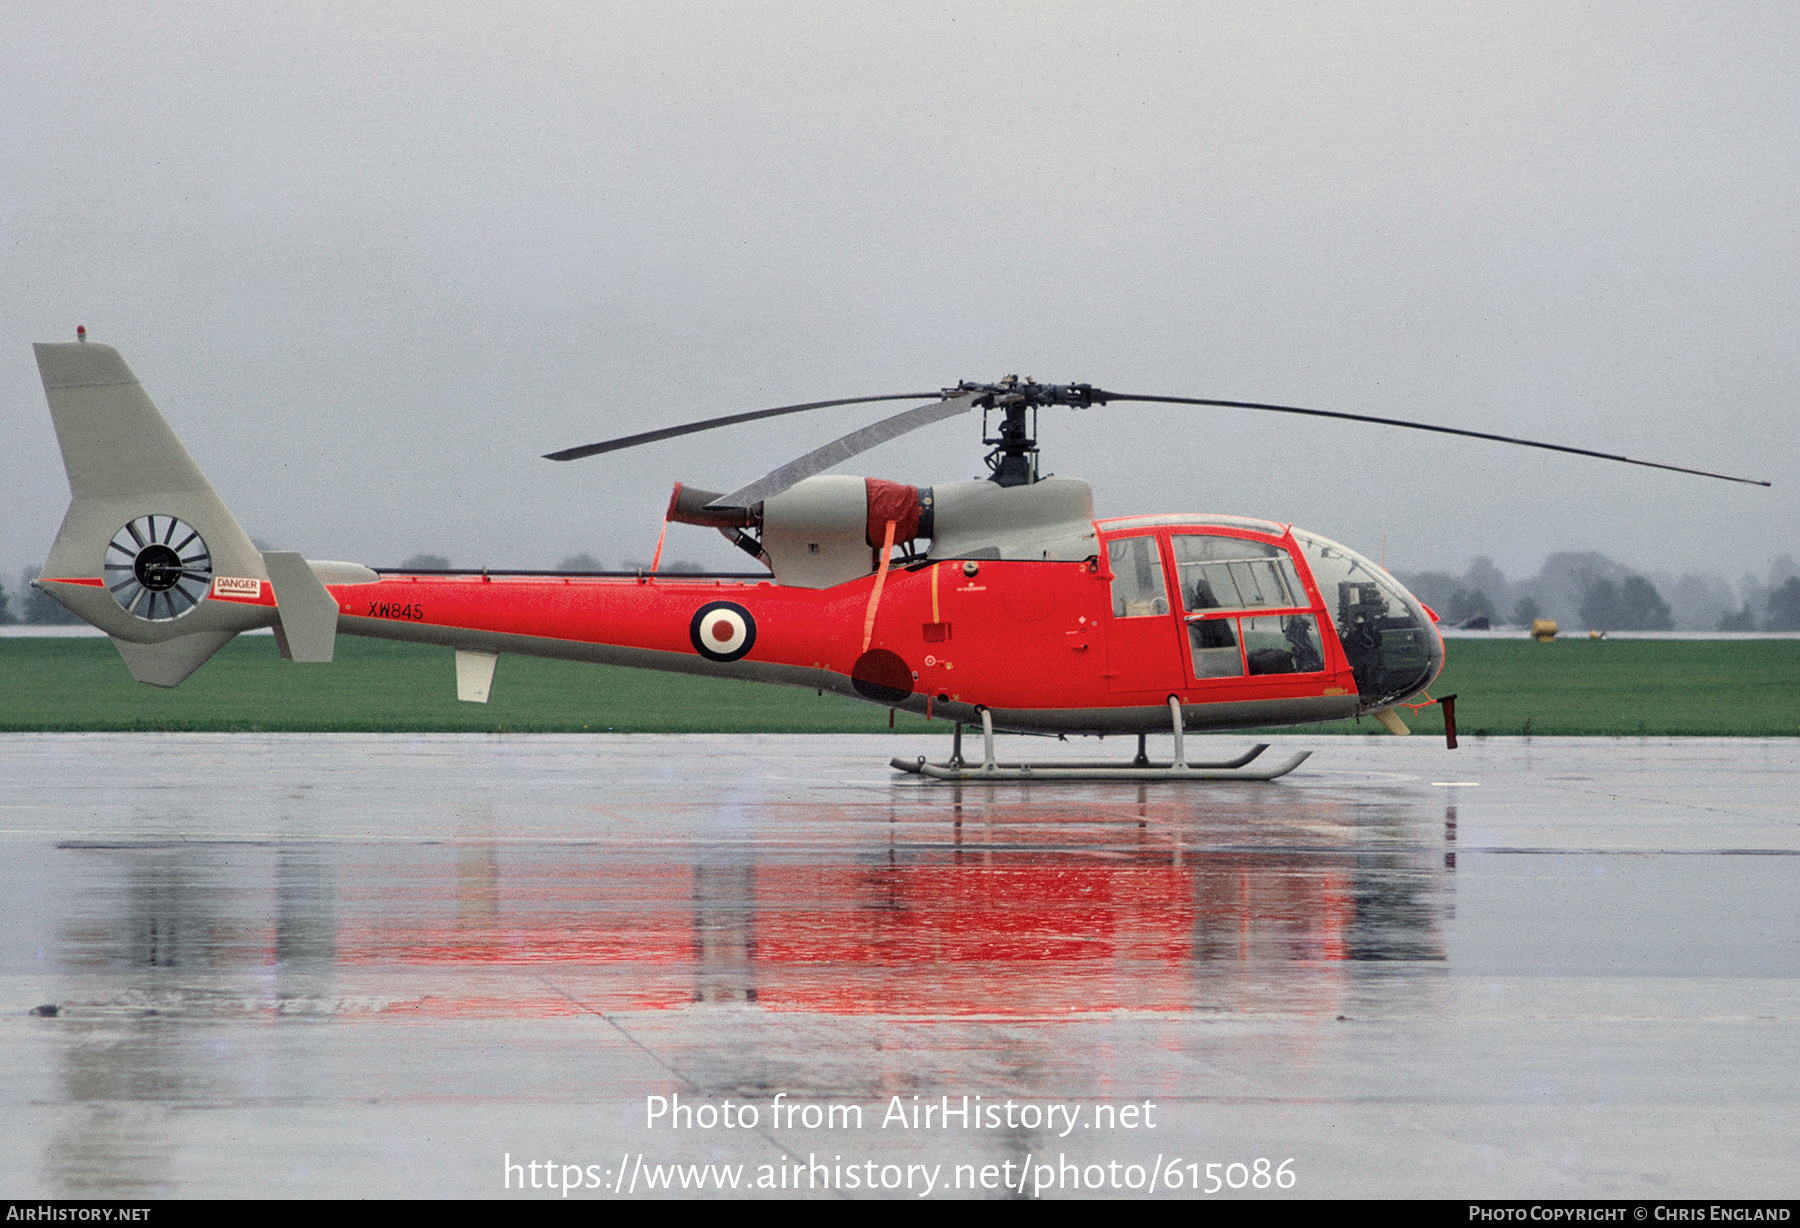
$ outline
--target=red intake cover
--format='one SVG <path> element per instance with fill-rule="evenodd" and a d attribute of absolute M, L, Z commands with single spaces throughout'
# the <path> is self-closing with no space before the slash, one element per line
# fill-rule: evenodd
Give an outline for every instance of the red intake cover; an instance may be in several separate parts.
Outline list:
<path fill-rule="evenodd" d="M 868 514 L 865 539 L 870 547 L 879 548 L 884 541 L 887 521 L 895 521 L 893 540 L 897 543 L 911 540 L 917 536 L 921 514 L 918 490 L 916 486 L 872 478 L 866 478 Z"/>

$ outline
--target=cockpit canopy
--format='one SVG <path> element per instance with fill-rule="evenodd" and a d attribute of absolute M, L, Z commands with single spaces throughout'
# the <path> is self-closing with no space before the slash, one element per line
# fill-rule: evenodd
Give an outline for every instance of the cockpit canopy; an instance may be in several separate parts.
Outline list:
<path fill-rule="evenodd" d="M 1386 708 L 1421 691 L 1440 673 L 1444 658 L 1443 644 L 1430 617 L 1418 600 L 1381 567 L 1336 542 L 1296 529 L 1291 532 L 1304 554 L 1354 674 L 1363 710 Z"/>
<path fill-rule="evenodd" d="M 1328 668 L 1320 634 L 1334 631 L 1356 681 L 1359 712 L 1386 708 L 1421 691 L 1441 670 L 1443 645 L 1422 605 L 1382 568 L 1336 542 L 1270 522 L 1231 517 L 1159 516 L 1105 522 L 1115 618 L 1132 619 L 1177 613 L 1186 624 L 1189 654 L 1195 681 L 1274 674 L 1316 673 Z M 1291 550 L 1296 546 L 1317 589 L 1322 609 L 1316 607 Z M 1173 586 L 1165 580 L 1164 548 L 1175 570 Z"/>

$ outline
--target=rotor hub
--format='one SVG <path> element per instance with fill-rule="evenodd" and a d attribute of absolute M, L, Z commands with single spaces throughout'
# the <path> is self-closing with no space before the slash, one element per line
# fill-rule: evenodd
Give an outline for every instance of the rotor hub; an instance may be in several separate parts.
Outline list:
<path fill-rule="evenodd" d="M 983 442 L 992 448 L 986 459 L 992 481 L 1003 487 L 1027 485 L 1038 481 L 1036 434 L 1036 411 L 1043 406 L 1085 407 L 1104 403 L 1109 395 L 1086 384 L 1052 385 L 1010 374 L 994 384 L 962 383 L 943 392 L 946 398 L 976 393 L 973 403 L 984 410 Z M 1002 414 L 995 435 L 988 436 L 986 416 L 990 411 Z"/>

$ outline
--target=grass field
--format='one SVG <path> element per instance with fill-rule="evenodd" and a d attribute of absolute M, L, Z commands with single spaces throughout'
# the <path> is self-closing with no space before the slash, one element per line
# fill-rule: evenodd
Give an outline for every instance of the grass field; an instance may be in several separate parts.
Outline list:
<path fill-rule="evenodd" d="M 1561 640 L 1543 645 L 1522 637 L 1516 640 L 1449 640 L 1445 672 L 1430 689 L 1432 696 L 1455 695 L 1459 734 L 1598 736 L 1800 736 L 1800 640 Z M 1416 732 L 1443 735 L 1441 709 L 1427 708 L 1415 715 L 1402 709 L 1401 715 Z M 1372 721 L 1320 728 L 1324 730 L 1368 731 Z"/>
<path fill-rule="evenodd" d="M 270 637 L 241 637 L 174 691 L 133 682 L 108 640 L 97 638 L 0 638 L 0 731 L 57 730 L 484 732 L 880 732 L 889 728 L 887 710 L 811 691 L 509 656 L 499 661 L 492 700 L 484 706 L 457 702 L 451 652 L 447 649 L 340 637 L 334 665 L 296 665 L 279 660 Z M 1800 640 L 1681 641 L 1571 640 L 1544 645 L 1522 640 L 1451 640 L 1448 665 L 1432 694 L 1455 694 L 1461 734 L 1800 736 Z M 1405 716 L 1418 733 L 1442 734 L 1439 709 Z M 1372 733 L 1380 727 L 1367 721 L 1313 727 L 1314 732 Z M 897 730 L 949 729 L 901 712 Z"/>

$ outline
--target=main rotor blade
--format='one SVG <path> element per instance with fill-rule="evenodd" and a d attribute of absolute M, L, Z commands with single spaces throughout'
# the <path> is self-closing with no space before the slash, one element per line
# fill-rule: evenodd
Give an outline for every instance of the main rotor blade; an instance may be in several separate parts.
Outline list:
<path fill-rule="evenodd" d="M 907 410 L 846 435 L 791 462 L 738 490 L 713 500 L 708 507 L 750 507 L 789 488 L 799 482 L 880 444 L 927 425 L 955 416 L 970 408 L 978 394 L 970 393 Z"/>
<path fill-rule="evenodd" d="M 1180 404 L 1251 409 L 1385 425 L 1549 450 L 1728 481 L 1770 487 L 1771 482 L 1643 460 L 1587 449 L 1463 429 L 1382 417 L 1261 403 L 1162 396 L 1143 396 L 1105 392 L 1097 389 L 1092 393 L 1094 401 L 1125 401 Z"/>
<path fill-rule="evenodd" d="M 543 458 L 559 461 L 567 461 L 732 425 L 820 408 L 904 399 L 917 400 L 940 396 L 936 391 L 922 394 L 900 394 L 841 399 L 799 404 L 737 414 L 656 430 L 546 454 Z"/>

